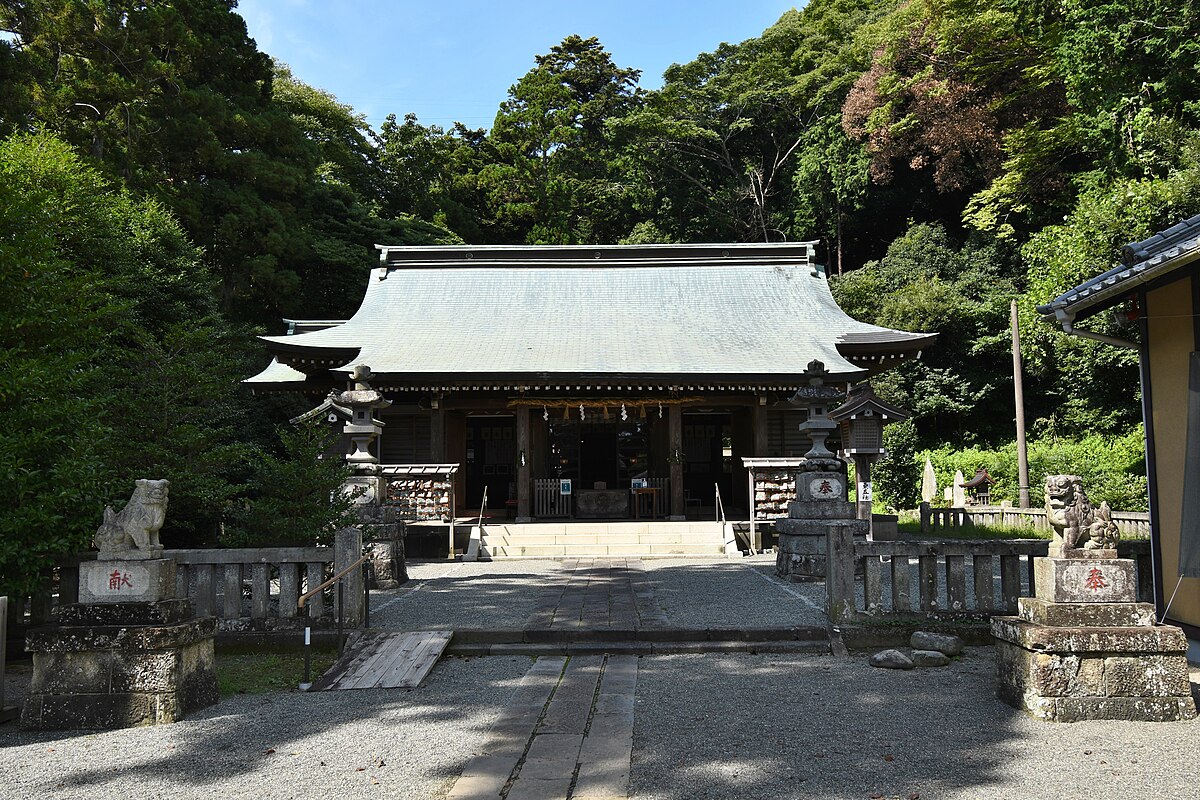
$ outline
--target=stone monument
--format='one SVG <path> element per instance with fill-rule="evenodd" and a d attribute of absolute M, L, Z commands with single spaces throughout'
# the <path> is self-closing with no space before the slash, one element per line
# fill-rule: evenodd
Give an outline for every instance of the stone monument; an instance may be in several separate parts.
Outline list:
<path fill-rule="evenodd" d="M 1096 509 L 1088 499 L 1079 476 L 1057 475 L 1046 477 L 1046 512 L 1054 534 L 1048 557 L 1034 560 L 1035 596 L 1018 598 L 1018 617 L 992 617 L 992 632 L 996 642 L 999 699 L 1042 719 L 1067 722 L 1091 719 L 1166 721 L 1189 719 L 1196 715 L 1186 658 L 1187 640 L 1181 628 L 1155 624 L 1153 605 L 1136 602 L 1137 584 L 1134 561 L 1116 557 L 1117 531 L 1106 502 Z"/>
<path fill-rule="evenodd" d="M 830 404 L 842 397 L 841 393 L 824 383 L 827 372 L 820 361 L 812 361 L 805 372 L 809 384 L 797 390 L 790 402 L 808 407 L 808 419 L 799 426 L 813 441 L 796 476 L 796 500 L 789 503 L 787 518 L 777 520 L 778 546 L 776 572 L 779 577 L 794 581 L 824 578 L 826 573 L 826 535 L 831 529 L 850 528 L 857 539 L 865 541 L 870 521 L 857 519 L 855 504 L 848 501 L 847 464 L 827 448 L 825 440 L 838 427 L 827 415 Z"/>
<path fill-rule="evenodd" d="M 173 722 L 186 713 L 218 702 L 213 646 L 216 619 L 194 617 L 189 600 L 175 598 L 175 562 L 165 557 L 157 536 L 165 518 L 169 488 L 167 480 L 138 480 L 133 495 L 120 514 L 107 507 L 94 541 L 99 550 L 95 560 L 80 564 L 79 603 L 64 601 L 57 610 L 57 624 L 29 630 L 25 649 L 33 654 L 33 682 L 22 712 L 22 724 L 35 729 L 104 729 Z"/>

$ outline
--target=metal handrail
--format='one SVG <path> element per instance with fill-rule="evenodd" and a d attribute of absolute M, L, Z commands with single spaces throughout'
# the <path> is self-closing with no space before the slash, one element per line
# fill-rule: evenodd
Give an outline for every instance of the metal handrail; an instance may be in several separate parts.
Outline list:
<path fill-rule="evenodd" d="M 304 645 L 304 679 L 299 688 L 306 690 L 311 687 L 311 625 L 310 606 L 306 605 L 307 601 L 332 585 L 337 584 L 337 628 L 338 656 L 342 655 L 345 645 L 344 624 L 344 614 L 345 608 L 344 595 L 345 579 L 356 569 L 361 568 L 362 573 L 364 602 L 363 627 L 369 629 L 370 603 L 370 586 L 368 572 L 369 555 L 363 555 L 357 560 L 321 584 L 302 595 L 297 602 L 297 608 L 303 611 L 306 619 Z"/>
<path fill-rule="evenodd" d="M 715 510 L 717 518 L 723 525 L 727 523 L 724 507 L 719 488 L 719 484 L 714 483 L 715 491 Z"/>

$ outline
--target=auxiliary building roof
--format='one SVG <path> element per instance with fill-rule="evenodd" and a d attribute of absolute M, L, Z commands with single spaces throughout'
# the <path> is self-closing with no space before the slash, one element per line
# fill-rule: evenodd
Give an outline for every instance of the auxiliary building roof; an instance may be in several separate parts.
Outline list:
<path fill-rule="evenodd" d="M 850 380 L 914 355 L 934 341 L 935 335 L 897 331 L 852 320 L 835 303 L 822 269 L 811 262 L 813 243 L 575 247 L 381 247 L 381 265 L 372 271 L 362 305 L 348 321 L 321 327 L 294 326 L 295 335 L 262 337 L 279 363 L 311 376 L 327 370 L 339 375 L 363 363 L 383 382 L 404 383 L 488 379 L 535 383 L 569 378 L 750 380 L 794 383 L 812 360 L 820 360 L 833 377 Z M 250 383 L 273 383 L 278 367 L 250 379 Z"/>
<path fill-rule="evenodd" d="M 1061 294 L 1048 303 L 1038 306 L 1037 311 L 1050 321 L 1058 317 L 1073 319 L 1093 314 L 1118 303 L 1139 286 L 1153 281 L 1200 258 L 1200 213 L 1142 241 L 1130 243 L 1122 247 L 1120 264 Z"/>

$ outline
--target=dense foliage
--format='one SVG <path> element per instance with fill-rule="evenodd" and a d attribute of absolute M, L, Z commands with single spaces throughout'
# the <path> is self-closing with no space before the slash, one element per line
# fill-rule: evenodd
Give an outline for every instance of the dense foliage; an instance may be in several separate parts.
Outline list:
<path fill-rule="evenodd" d="M 1082 476 L 1088 497 L 1096 504 L 1106 500 L 1114 510 L 1147 511 L 1143 431 L 1139 425 L 1125 435 L 1118 437 L 1091 436 L 1078 440 L 1036 440 L 1029 443 L 1028 450 L 1031 503 L 1039 507 L 1044 498 L 1043 489 L 1046 475 L 1069 474 Z M 991 489 L 991 499 L 994 505 L 1006 500 L 1018 505 L 1018 474 L 1015 442 L 995 449 L 968 448 L 960 449 L 945 445 L 936 449 L 917 452 L 913 460 L 919 474 L 927 457 L 935 468 L 939 487 L 952 486 L 955 472 L 960 470 L 965 478 L 970 478 L 980 469 L 986 469 L 995 482 Z"/>
<path fill-rule="evenodd" d="M 1028 415 L 1039 443 L 1131 436 L 1138 418 L 1136 369 L 1129 353 L 1057 334 L 1037 319 L 1033 307 L 1112 263 L 1117 248 L 1200 209 L 1200 1 L 1043 2 L 1039 0 L 814 0 L 748 41 L 722 45 L 668 69 L 660 89 L 646 91 L 637 67 L 617 64 L 599 41 L 582 33 L 551 47 L 514 80 L 490 130 L 428 126 L 400 109 L 377 130 L 326 92 L 303 84 L 251 40 L 232 0 L 0 0 L 0 358 L 0 404 L 9 423 L 0 439 L 0 561 L 7 586 L 25 585 L 55 557 L 87 542 L 101 502 L 119 499 L 139 474 L 173 479 L 169 541 L 211 544 L 223 523 L 238 531 L 270 500 L 264 481 L 287 479 L 287 451 L 272 428 L 297 405 L 244 397 L 237 381 L 260 365 L 251 333 L 291 313 L 337 318 L 353 311 L 377 243 L 569 243 L 820 240 L 842 305 L 864 321 L 941 334 L 923 360 L 877 379 L 879 394 L 914 411 L 913 423 L 891 435 L 906 456 L 876 473 L 907 504 L 900 478 L 917 448 L 1003 453 L 1013 434 L 1007 308 L 1018 298 L 1026 346 Z M 1137 331 L 1095 319 L 1102 331 L 1131 339 Z"/>

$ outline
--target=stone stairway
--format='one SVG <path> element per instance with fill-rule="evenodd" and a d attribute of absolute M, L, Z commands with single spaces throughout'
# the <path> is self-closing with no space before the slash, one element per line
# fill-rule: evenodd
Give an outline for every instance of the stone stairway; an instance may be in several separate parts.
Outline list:
<path fill-rule="evenodd" d="M 492 523 L 485 525 L 480 538 L 479 559 L 525 558 L 559 558 L 625 556 L 651 557 L 680 556 L 708 556 L 719 557 L 725 554 L 724 537 L 721 525 L 714 521 L 611 521 L 518 524 Z"/>

